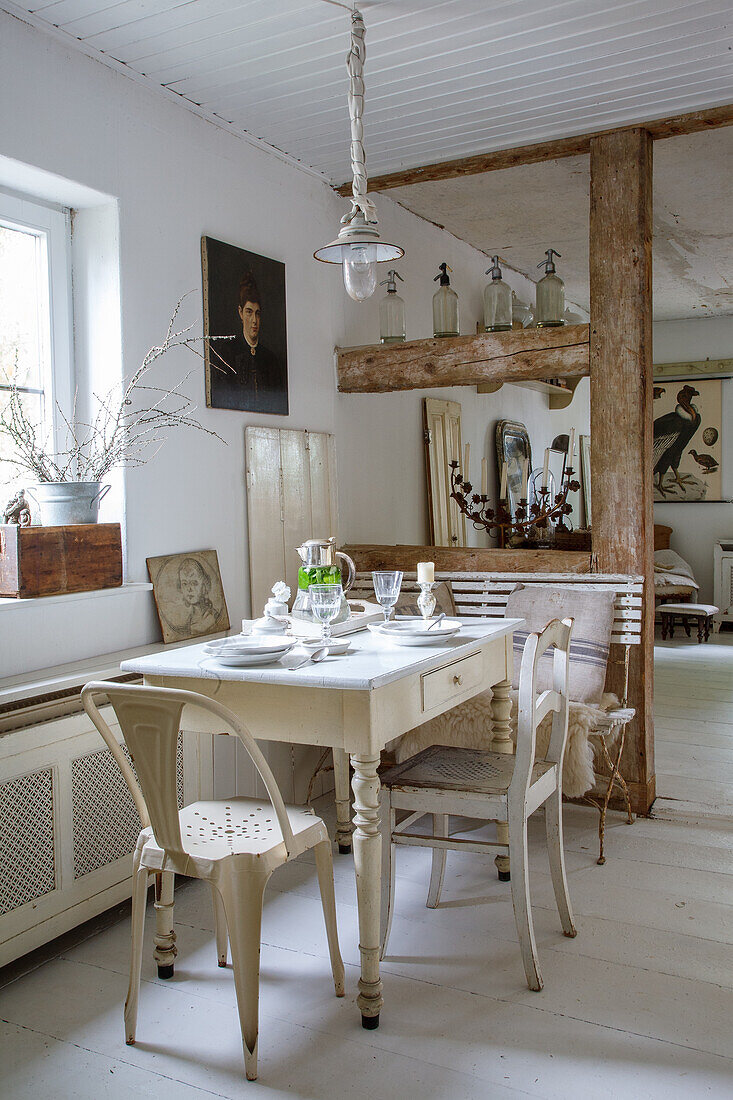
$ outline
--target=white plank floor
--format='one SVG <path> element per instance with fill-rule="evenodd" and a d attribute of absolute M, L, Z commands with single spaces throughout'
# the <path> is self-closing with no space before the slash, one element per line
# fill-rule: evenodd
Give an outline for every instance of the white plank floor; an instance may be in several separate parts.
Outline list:
<path fill-rule="evenodd" d="M 687 640 L 679 627 L 675 631 L 683 637 L 657 643 L 655 649 L 655 742 L 657 785 L 657 798 L 654 809 L 657 816 L 699 818 L 708 815 L 733 816 L 733 632 L 714 633 L 707 644 L 696 644 L 694 630 L 692 640 Z"/>
<path fill-rule="evenodd" d="M 521 1096 L 564 1098 L 576 1092 L 625 1099 L 733 1096 L 733 820 L 709 815 L 731 805 L 733 722 L 730 705 L 733 648 L 727 640 L 703 647 L 663 646 L 658 667 L 658 758 L 664 819 L 642 819 L 629 828 L 611 813 L 605 868 L 595 865 L 597 816 L 591 809 L 571 806 L 566 809 L 566 843 L 570 888 L 580 933 L 574 941 L 563 938 L 554 907 L 540 820 L 531 822 L 532 878 L 537 938 L 546 987 L 539 995 L 526 990 L 507 885 L 498 883 L 491 862 L 477 855 L 450 853 L 442 904 L 435 912 L 424 908 L 430 855 L 421 849 L 398 852 L 397 915 L 384 971 L 386 1002 L 379 1031 L 363 1032 L 355 1006 L 358 948 L 352 859 L 335 856 L 341 943 L 347 965 L 347 997 L 338 1001 L 332 994 L 314 865 L 306 859 L 282 869 L 271 881 L 264 920 L 259 1082 L 245 1082 L 231 973 L 216 967 L 208 889 L 188 883 L 177 892 L 176 919 L 180 952 L 174 980 L 158 982 L 147 943 L 137 1046 L 124 1046 L 122 1022 L 130 928 L 126 919 L 77 944 L 0 990 L 0 1058 L 3 1098 L 111 1098 L 281 1097 L 445 1100 Z"/>

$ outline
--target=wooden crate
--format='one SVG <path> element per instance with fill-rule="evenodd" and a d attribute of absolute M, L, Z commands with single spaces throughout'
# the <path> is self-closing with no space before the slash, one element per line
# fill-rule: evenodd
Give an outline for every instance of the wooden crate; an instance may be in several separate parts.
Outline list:
<path fill-rule="evenodd" d="M 35 526 L 23 528 L 16 525 L 0 525 L 0 596 L 28 598 L 94 590 L 122 586 L 122 559 L 121 528 L 119 524 L 84 524 L 52 527 Z"/>

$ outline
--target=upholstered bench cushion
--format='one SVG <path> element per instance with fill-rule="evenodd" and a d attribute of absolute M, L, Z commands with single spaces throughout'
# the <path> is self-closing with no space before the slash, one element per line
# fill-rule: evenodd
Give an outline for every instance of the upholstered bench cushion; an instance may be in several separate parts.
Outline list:
<path fill-rule="evenodd" d="M 687 603 L 665 603 L 658 608 L 659 614 L 672 614 L 681 616 L 688 615 L 692 617 L 706 616 L 709 617 L 716 615 L 719 610 L 718 606 Z"/>
<path fill-rule="evenodd" d="M 577 703 L 596 704 L 601 700 L 605 683 L 611 633 L 614 616 L 615 593 L 587 590 L 578 586 L 553 588 L 528 584 L 513 591 L 507 600 L 506 613 L 507 618 L 525 618 L 525 626 L 514 634 L 514 669 L 513 688 L 518 689 L 522 654 L 529 633 L 540 631 L 553 619 L 574 618 L 570 652 L 569 685 L 569 698 Z M 552 654 L 549 650 L 539 661 L 537 685 L 539 691 L 552 689 Z"/>

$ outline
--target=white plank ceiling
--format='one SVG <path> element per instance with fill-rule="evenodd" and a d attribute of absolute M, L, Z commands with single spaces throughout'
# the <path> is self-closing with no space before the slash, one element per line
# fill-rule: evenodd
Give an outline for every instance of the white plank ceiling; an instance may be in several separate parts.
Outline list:
<path fill-rule="evenodd" d="M 622 0 L 362 0 L 367 29 L 367 97 L 365 114 L 369 172 L 376 174 L 495 149 L 673 114 L 733 101 L 733 8 L 730 0 Z M 120 63 L 241 132 L 259 138 L 337 183 L 349 178 L 345 56 L 348 46 L 349 12 L 335 0 L 28 0 L 20 5 L 0 0 L 0 6 L 13 13 L 29 12 L 33 23 L 57 27 L 88 51 Z"/>

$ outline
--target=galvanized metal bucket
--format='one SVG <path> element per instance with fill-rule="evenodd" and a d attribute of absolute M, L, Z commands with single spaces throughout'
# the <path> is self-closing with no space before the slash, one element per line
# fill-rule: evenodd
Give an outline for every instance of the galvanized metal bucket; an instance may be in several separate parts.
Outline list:
<path fill-rule="evenodd" d="M 52 483 L 41 483 L 25 489 L 39 506 L 41 526 L 61 526 L 94 523 L 98 522 L 98 511 L 100 502 L 112 486 L 95 482 Z"/>

